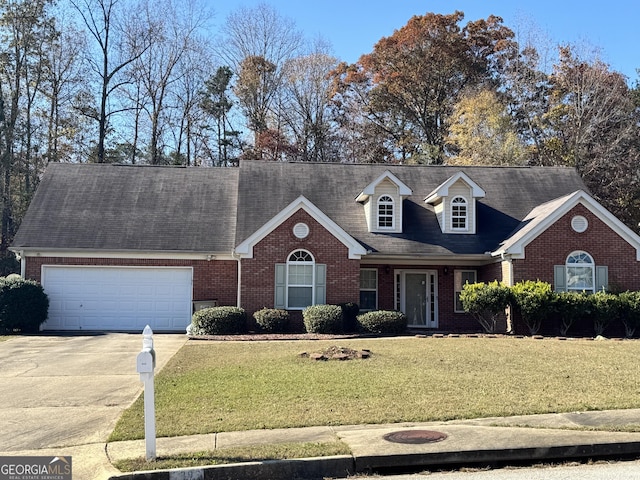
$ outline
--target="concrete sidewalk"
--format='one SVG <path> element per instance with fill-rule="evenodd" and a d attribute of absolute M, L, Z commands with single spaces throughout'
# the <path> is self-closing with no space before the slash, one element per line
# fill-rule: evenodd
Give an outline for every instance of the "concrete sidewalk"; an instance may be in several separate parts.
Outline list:
<path fill-rule="evenodd" d="M 133 480 L 150 479 L 162 480 L 193 479 L 288 479 L 341 478 L 355 474 L 394 468 L 420 467 L 431 468 L 500 462 L 543 461 L 601 457 L 640 456 L 640 432 L 627 433 L 619 431 L 633 427 L 640 429 L 640 409 L 594 412 L 587 412 L 479 419 L 461 421 L 307 428 L 232 432 L 184 437 L 162 438 L 157 439 L 157 455 L 162 456 L 248 445 L 299 442 L 322 442 L 343 441 L 351 448 L 352 455 L 280 461 L 254 462 L 166 471 L 141 472 L 110 476 L 111 479 Z M 105 448 L 106 462 L 145 456 L 145 440 L 109 443 Z"/>

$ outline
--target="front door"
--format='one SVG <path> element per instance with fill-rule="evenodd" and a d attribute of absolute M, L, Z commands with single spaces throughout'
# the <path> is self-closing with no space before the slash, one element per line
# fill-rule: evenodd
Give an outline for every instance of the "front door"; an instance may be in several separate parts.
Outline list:
<path fill-rule="evenodd" d="M 437 328 L 438 324 L 437 317 L 437 308 L 436 275 L 436 271 L 405 271 L 400 273 L 400 309 L 408 316 L 408 327 Z"/>

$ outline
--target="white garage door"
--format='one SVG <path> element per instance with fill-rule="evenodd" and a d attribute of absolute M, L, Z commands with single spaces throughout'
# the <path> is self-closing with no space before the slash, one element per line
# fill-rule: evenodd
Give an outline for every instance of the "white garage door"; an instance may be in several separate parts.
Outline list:
<path fill-rule="evenodd" d="M 190 322 L 192 307 L 192 279 L 193 273 L 191 268 L 119 267 L 78 267 L 42 266 L 42 284 L 50 302 L 48 319 L 43 328 L 47 330 L 107 330 L 140 331 L 148 324 L 155 331 L 183 331 Z"/>

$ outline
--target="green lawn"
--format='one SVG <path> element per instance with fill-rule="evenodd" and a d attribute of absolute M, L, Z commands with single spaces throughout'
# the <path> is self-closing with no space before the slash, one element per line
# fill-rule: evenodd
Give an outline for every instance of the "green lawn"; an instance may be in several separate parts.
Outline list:
<path fill-rule="evenodd" d="M 251 429 L 412 421 L 423 421 L 600 409 L 637 408 L 640 404 L 640 341 L 536 340 L 528 338 L 404 338 L 333 341 L 188 342 L 156 377 L 157 436 L 171 436 Z M 144 438 L 142 395 L 122 416 L 111 436 L 110 441 Z M 314 352 L 333 345 L 372 350 L 372 357 L 364 360 L 318 362 L 298 356 L 301 351 Z"/>

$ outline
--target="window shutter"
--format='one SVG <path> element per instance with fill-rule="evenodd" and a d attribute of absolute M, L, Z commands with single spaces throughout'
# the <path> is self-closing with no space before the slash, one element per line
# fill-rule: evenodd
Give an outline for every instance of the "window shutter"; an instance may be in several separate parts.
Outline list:
<path fill-rule="evenodd" d="M 286 264 L 275 264 L 275 289 L 274 304 L 274 308 L 279 309 L 286 309 Z"/>
<path fill-rule="evenodd" d="M 321 305 L 326 303 L 326 264 L 316 264 L 315 269 L 316 269 L 315 276 L 315 295 L 314 304 L 318 304 Z"/>
<path fill-rule="evenodd" d="M 608 290 L 608 266 L 596 266 L 596 292 L 599 291 Z"/>
<path fill-rule="evenodd" d="M 554 290 L 557 292 L 561 292 L 566 291 L 566 270 L 564 265 L 554 265 Z"/>

